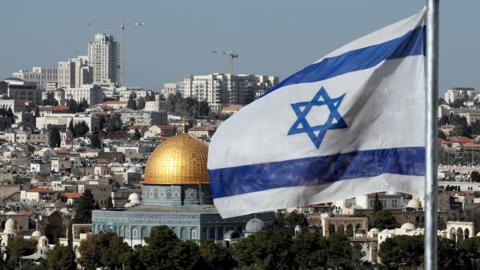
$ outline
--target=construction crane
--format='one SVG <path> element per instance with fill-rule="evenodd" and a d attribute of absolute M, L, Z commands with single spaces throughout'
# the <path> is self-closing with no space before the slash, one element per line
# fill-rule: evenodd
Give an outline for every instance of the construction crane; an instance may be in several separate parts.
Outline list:
<path fill-rule="evenodd" d="M 210 51 L 214 54 L 219 54 L 227 56 L 229 61 L 229 73 L 232 74 L 234 73 L 234 59 L 239 57 L 239 55 L 238 54 L 233 52 L 233 51 L 226 52 L 224 51 L 220 52 L 216 50 L 214 50 Z"/>
<path fill-rule="evenodd" d="M 119 26 L 121 30 L 121 35 L 120 58 L 120 81 L 122 86 L 125 82 L 125 64 L 126 56 L 125 58 L 126 48 L 126 30 L 127 26 L 144 26 L 144 22 L 139 21 L 133 22 L 130 23 L 125 21 L 125 18 L 121 18 L 123 19 L 119 22 L 77 22 L 73 24 L 79 24 L 89 26 Z"/>

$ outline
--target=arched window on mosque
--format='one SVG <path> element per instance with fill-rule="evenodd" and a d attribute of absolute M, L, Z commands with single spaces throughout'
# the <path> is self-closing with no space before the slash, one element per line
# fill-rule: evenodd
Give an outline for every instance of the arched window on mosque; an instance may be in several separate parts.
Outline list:
<path fill-rule="evenodd" d="M 182 227 L 180 230 L 180 238 L 183 240 L 188 240 L 189 235 L 187 229 L 188 228 Z"/>
<path fill-rule="evenodd" d="M 197 240 L 197 230 L 196 228 L 192 228 L 191 231 L 191 239 L 193 240 Z"/>
<path fill-rule="evenodd" d="M 135 239 L 138 237 L 138 228 L 134 227 L 133 229 L 132 227 L 132 238 Z"/>

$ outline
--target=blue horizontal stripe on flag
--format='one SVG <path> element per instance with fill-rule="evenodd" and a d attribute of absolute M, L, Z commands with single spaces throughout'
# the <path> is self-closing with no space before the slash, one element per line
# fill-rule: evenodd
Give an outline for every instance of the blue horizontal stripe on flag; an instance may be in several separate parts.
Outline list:
<path fill-rule="evenodd" d="M 341 180 L 379 176 L 387 173 L 404 175 L 421 176 L 425 175 L 425 147 L 406 147 L 402 148 L 379 149 L 360 151 L 327 156 L 303 158 L 299 159 L 226 168 L 212 170 L 208 172 L 214 198 L 225 197 L 276 188 L 316 185 L 326 184 Z"/>
<path fill-rule="evenodd" d="M 417 55 L 425 55 L 425 43 L 426 27 L 422 26 L 413 30 L 398 38 L 375 45 L 370 46 L 363 48 L 350 51 L 335 57 L 326 58 L 319 62 L 308 66 L 302 70 L 292 75 L 273 87 L 263 94 L 264 96 L 280 88 L 288 85 L 320 81 L 351 72 L 370 68 L 375 66 L 384 60 L 395 59 Z"/>

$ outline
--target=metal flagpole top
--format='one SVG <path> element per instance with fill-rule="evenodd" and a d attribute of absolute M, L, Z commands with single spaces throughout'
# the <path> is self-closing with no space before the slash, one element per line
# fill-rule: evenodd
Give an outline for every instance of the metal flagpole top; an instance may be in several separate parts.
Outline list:
<path fill-rule="evenodd" d="M 426 55 L 426 111 L 427 115 L 426 122 L 426 136 L 425 197 L 425 244 L 424 265 L 426 270 L 437 270 L 437 196 L 438 196 L 436 175 L 437 173 L 437 158 L 436 154 L 437 134 L 437 114 L 438 92 L 438 67 L 439 37 L 439 0 L 427 0 L 427 20 Z"/>

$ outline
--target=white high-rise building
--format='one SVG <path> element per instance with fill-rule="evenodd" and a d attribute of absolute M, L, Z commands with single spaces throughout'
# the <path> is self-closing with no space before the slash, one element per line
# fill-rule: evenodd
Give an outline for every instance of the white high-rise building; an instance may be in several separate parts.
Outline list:
<path fill-rule="evenodd" d="M 47 84 L 53 82 L 57 82 L 57 68 L 32 67 L 32 71 L 22 70 L 13 73 L 11 77 L 21 79 L 28 82 L 32 82 L 36 83 L 37 87 L 40 89 L 47 89 Z"/>
<path fill-rule="evenodd" d="M 88 65 L 88 56 L 79 56 L 75 58 L 71 58 L 67 61 L 62 61 L 58 62 L 58 87 L 63 88 L 79 88 L 86 84 L 93 84 L 93 67 Z"/>
<path fill-rule="evenodd" d="M 230 74 L 214 73 L 215 74 L 203 75 L 189 75 L 184 78 L 183 89 L 183 97 L 193 97 L 199 100 L 204 100 L 208 102 L 211 107 L 215 106 L 219 104 L 247 104 L 254 100 L 258 93 L 262 93 L 271 87 L 278 83 L 278 77 L 274 76 L 245 74 L 234 75 Z"/>
<path fill-rule="evenodd" d="M 447 103 L 452 103 L 456 101 L 457 100 L 461 100 L 466 101 L 475 99 L 478 93 L 475 89 L 476 88 L 468 87 L 454 87 L 447 90 L 444 95 L 444 98 Z"/>
<path fill-rule="evenodd" d="M 89 43 L 88 48 L 88 59 L 89 63 L 93 68 L 93 82 L 96 84 L 114 83 L 118 83 L 119 68 L 118 55 L 118 42 L 115 41 L 112 35 L 100 34 L 96 34 L 94 41 Z"/>

